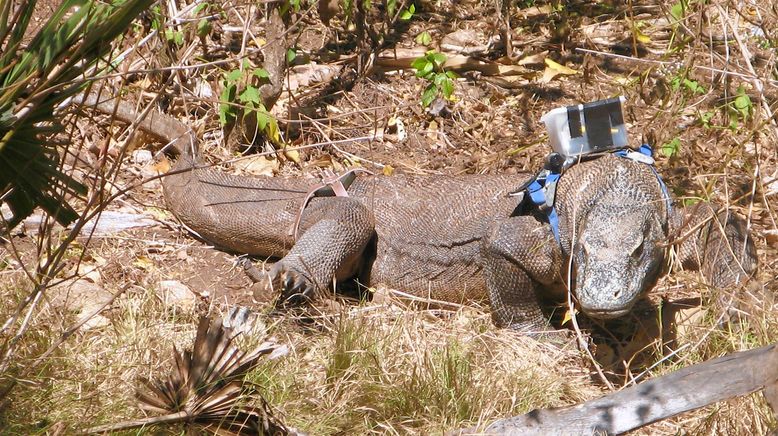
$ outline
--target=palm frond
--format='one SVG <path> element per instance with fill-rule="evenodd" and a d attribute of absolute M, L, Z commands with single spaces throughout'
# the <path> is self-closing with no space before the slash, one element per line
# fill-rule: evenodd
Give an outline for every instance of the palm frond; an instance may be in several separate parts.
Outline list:
<path fill-rule="evenodd" d="M 244 376 L 260 363 L 260 358 L 271 353 L 275 356 L 285 353 L 285 349 L 267 341 L 249 352 L 243 352 L 234 345 L 233 340 L 236 336 L 231 328 L 224 327 L 221 318 L 212 319 L 204 317 L 200 320 L 192 350 L 181 352 L 174 348 L 174 366 L 167 378 L 151 380 L 142 379 L 137 395 L 141 409 L 154 414 L 164 414 L 159 419 L 167 421 L 168 416 L 183 416 L 181 420 L 216 434 L 237 435 L 289 434 L 288 430 L 272 413 L 268 405 L 253 387 L 244 383 Z"/>
<path fill-rule="evenodd" d="M 23 43 L 36 2 L 32 0 L 17 3 L 9 0 L 0 0 L 0 87 L 0 202 L 7 203 L 13 214 L 7 224 L 11 228 L 28 216 L 39 206 L 61 223 L 66 224 L 75 220 L 78 215 L 66 199 L 86 195 L 86 187 L 62 169 L 57 146 L 47 141 L 47 135 L 63 129 L 54 109 L 65 99 L 83 90 L 96 77 L 94 72 L 106 67 L 100 63 L 112 50 L 110 42 L 126 31 L 136 16 L 155 0 L 116 0 L 106 3 L 89 0 L 64 0 L 25 47 Z"/>

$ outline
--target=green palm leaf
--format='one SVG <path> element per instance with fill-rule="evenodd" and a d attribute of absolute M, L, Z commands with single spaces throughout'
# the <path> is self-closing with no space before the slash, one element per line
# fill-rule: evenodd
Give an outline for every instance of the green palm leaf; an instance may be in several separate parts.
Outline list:
<path fill-rule="evenodd" d="M 0 203 L 7 203 L 14 215 L 7 223 L 11 228 L 31 214 L 36 207 L 40 207 L 64 225 L 73 221 L 79 216 L 68 199 L 85 195 L 87 188 L 62 170 L 58 146 L 47 142 L 47 136 L 63 128 L 54 112 L 55 108 L 68 97 L 80 92 L 97 77 L 93 71 L 106 67 L 102 60 L 108 58 L 112 48 L 110 42 L 124 33 L 138 14 L 152 4 L 154 0 L 116 0 L 105 2 L 86 0 L 65 0 L 25 46 L 23 43 L 35 5 L 34 0 L 19 4 L 9 0 L 0 0 L 0 117 Z"/>

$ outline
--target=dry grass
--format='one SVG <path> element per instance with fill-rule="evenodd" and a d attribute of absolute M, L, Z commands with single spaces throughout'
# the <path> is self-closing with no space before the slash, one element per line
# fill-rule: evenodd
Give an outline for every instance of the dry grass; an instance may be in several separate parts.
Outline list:
<path fill-rule="evenodd" d="M 46 432 L 53 426 L 64 426 L 68 434 L 92 424 L 136 416 L 134 394 L 139 376 L 152 377 L 171 364 L 173 344 L 180 348 L 191 345 L 196 328 L 194 317 L 181 317 L 164 308 L 153 291 L 139 290 L 116 302 L 110 326 L 90 330 L 73 336 L 52 356 L 32 374 L 25 373 L 24 366 L 37 364 L 34 358 L 58 336 L 55 326 L 62 322 L 61 316 L 53 311 L 37 317 L 31 331 L 37 334 L 26 339 L 24 353 L 17 360 L 18 367 L 11 370 L 28 376 L 35 375 L 33 380 L 18 379 L 19 384 L 12 392 L 9 405 L 3 417 L 3 428 L 12 434 L 25 434 L 36 430 Z M 71 323 L 76 318 L 71 313 L 65 320 Z"/>
<path fill-rule="evenodd" d="M 271 385 L 268 393 L 274 402 L 278 401 L 294 424 L 317 434 L 329 434 L 341 431 L 358 434 L 370 432 L 409 433 L 432 433 L 454 428 L 464 423 L 472 423 L 529 409 L 534 405 L 569 404 L 584 398 L 586 391 L 578 388 L 587 375 L 579 370 L 566 374 L 560 370 L 578 359 L 575 352 L 563 352 L 505 331 L 495 331 L 484 314 L 463 312 L 447 314 L 446 319 L 439 319 L 424 311 L 408 312 L 392 307 L 370 305 L 344 313 L 325 323 L 327 332 L 289 339 L 297 345 L 291 358 L 292 376 L 288 362 L 277 363 L 258 374 L 258 381 L 271 383 L 282 372 L 293 380 L 291 384 Z"/>
<path fill-rule="evenodd" d="M 486 424 L 497 418 L 523 413 L 535 408 L 573 404 L 605 393 L 584 356 L 573 348 L 563 350 L 493 327 L 487 313 L 472 309 L 444 313 L 403 309 L 391 304 L 365 303 L 332 315 L 300 320 L 291 315 L 280 318 L 262 318 L 245 349 L 270 336 L 293 347 L 288 356 L 262 364 L 248 376 L 287 424 L 314 434 L 350 433 L 435 434 L 454 428 Z M 196 329 L 193 315 L 172 312 L 163 306 L 153 291 L 138 291 L 119 301 L 108 327 L 89 330 L 70 339 L 29 381 L 21 380 L 3 417 L 6 430 L 12 433 L 46 432 L 62 426 L 67 434 L 86 427 L 139 417 L 134 394 L 139 376 L 150 377 L 168 371 L 173 343 L 180 348 L 190 346 Z M 753 348 L 776 339 L 776 322 L 764 311 L 761 316 L 723 330 L 714 327 L 717 317 L 712 312 L 685 326 L 678 344 L 685 348 L 678 359 L 666 361 L 650 372 L 654 376 L 733 351 Z M 682 430 L 690 434 L 735 434 L 747 428 L 765 431 L 775 425 L 769 409 L 759 394 L 717 405 L 647 428 L 643 434 L 672 434 Z M 40 316 L 25 349 L 34 357 L 52 339 L 44 325 L 51 320 Z"/>
<path fill-rule="evenodd" d="M 427 311 L 406 311 L 392 305 L 365 304 L 315 321 L 313 325 L 302 326 L 290 316 L 254 333 L 252 343 L 269 335 L 293 346 L 289 356 L 263 364 L 249 375 L 249 380 L 259 385 L 266 399 L 280 412 L 287 424 L 317 434 L 383 432 L 400 433 L 431 433 L 481 422 L 539 407 L 574 403 L 600 393 L 600 389 L 587 383 L 577 351 L 562 351 L 506 331 L 494 330 L 487 314 L 469 309 L 438 317 Z M 170 365 L 172 344 L 180 348 L 191 345 L 195 326 L 192 318 L 169 313 L 152 292 L 131 295 L 117 304 L 109 327 L 90 330 L 69 340 L 47 364 L 41 367 L 33 383 L 20 382 L 4 417 L 7 431 L 24 434 L 38 427 L 41 432 L 63 423 L 68 433 L 91 425 L 108 423 L 136 417 L 134 393 L 138 378 L 157 375 Z M 37 324 L 33 330 L 42 334 L 29 340 L 28 347 L 37 339 L 44 348 L 49 338 Z M 46 323 L 45 315 L 36 321 Z"/>

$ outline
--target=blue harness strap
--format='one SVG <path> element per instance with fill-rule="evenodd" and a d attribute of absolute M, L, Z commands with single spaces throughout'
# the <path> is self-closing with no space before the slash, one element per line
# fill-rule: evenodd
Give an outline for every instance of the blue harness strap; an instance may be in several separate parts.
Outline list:
<path fill-rule="evenodd" d="M 561 176 L 561 173 L 547 172 L 546 174 L 542 174 L 533 181 L 527 188 L 530 195 L 531 202 L 541 210 L 544 211 L 551 227 L 556 240 L 560 242 L 558 219 L 558 215 L 554 206 L 554 200 L 553 195 L 547 196 L 547 189 L 555 189 L 555 185 Z"/>
<path fill-rule="evenodd" d="M 528 185 L 526 189 L 529 194 L 531 202 L 540 210 L 544 212 L 557 242 L 560 243 L 559 224 L 559 219 L 556 209 L 554 205 L 556 184 L 561 177 L 561 173 L 553 172 L 549 170 L 544 170 Z M 614 152 L 615 155 L 646 164 L 651 168 L 659 183 L 666 202 L 668 215 L 672 207 L 672 200 L 665 184 L 654 166 L 653 152 L 649 145 L 643 143 L 637 151 L 624 149 Z"/>

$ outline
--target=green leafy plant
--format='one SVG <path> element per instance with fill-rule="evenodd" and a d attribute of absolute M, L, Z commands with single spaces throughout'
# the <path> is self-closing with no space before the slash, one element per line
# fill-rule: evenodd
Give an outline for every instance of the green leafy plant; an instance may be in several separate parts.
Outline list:
<path fill-rule="evenodd" d="M 699 82 L 680 75 L 673 77 L 670 83 L 671 89 L 676 92 L 680 91 L 686 93 L 690 95 L 703 94 L 706 92 L 706 88 L 698 83 Z"/>
<path fill-rule="evenodd" d="M 61 168 L 57 145 L 46 137 L 63 129 L 60 118 L 54 116 L 54 109 L 66 99 L 84 90 L 93 76 L 106 66 L 100 63 L 113 49 L 108 42 L 125 32 L 137 15 L 151 5 L 152 0 L 130 0 L 107 2 L 76 0 L 64 0 L 53 12 L 35 34 L 29 35 L 28 28 L 36 4 L 34 0 L 21 7 L 12 20 L 12 2 L 0 1 L 0 125 L 0 197 L 11 209 L 14 215 L 6 224 L 12 228 L 39 206 L 61 223 L 70 223 L 78 217 L 75 211 L 67 202 L 67 198 L 86 194 L 86 188 Z"/>
<path fill-rule="evenodd" d="M 409 20 L 413 17 L 416 12 L 415 4 L 411 4 L 408 8 L 401 13 L 400 18 L 401 20 L 405 20 L 405 21 Z"/>
<path fill-rule="evenodd" d="M 746 123 L 751 118 L 753 111 L 753 103 L 749 96 L 746 94 L 745 89 L 741 84 L 737 90 L 735 97 L 728 105 L 728 109 L 730 117 L 729 129 L 736 130 L 740 122 Z"/>
<path fill-rule="evenodd" d="M 192 15 L 200 18 L 195 21 L 189 21 L 179 26 L 171 27 L 165 27 L 166 18 L 161 8 L 157 5 L 150 8 L 149 13 L 151 20 L 151 27 L 159 32 L 168 43 L 178 46 L 183 46 L 186 41 L 188 35 L 196 35 L 204 45 L 206 37 L 212 32 L 213 27 L 208 16 L 215 13 L 217 7 L 210 3 L 206 2 L 201 2 L 192 11 Z"/>
<path fill-rule="evenodd" d="M 182 31 L 174 29 L 169 28 L 164 31 L 165 38 L 168 42 L 172 43 L 178 46 L 182 46 L 184 43 L 184 35 Z"/>
<path fill-rule="evenodd" d="M 679 0 L 672 5 L 669 11 L 670 18 L 668 16 L 672 30 L 669 43 L 670 51 L 673 52 L 677 51 L 684 46 L 685 43 L 691 40 L 689 36 L 683 36 L 683 33 L 679 39 L 678 28 L 685 18 L 694 0 Z"/>
<path fill-rule="evenodd" d="M 679 0 L 671 6 L 670 10 L 670 14 L 673 19 L 673 25 L 675 26 L 682 20 L 683 20 L 690 5 L 689 0 Z"/>
<path fill-rule="evenodd" d="M 151 27 L 162 35 L 167 42 L 179 46 L 183 45 L 184 41 L 184 35 L 183 31 L 173 28 L 169 28 L 165 26 L 166 18 L 160 6 L 155 4 L 149 11 L 151 18 Z"/>
<path fill-rule="evenodd" d="M 397 10 L 397 0 L 387 0 L 386 3 L 386 9 L 387 13 L 389 16 L 393 16 Z"/>
<path fill-rule="evenodd" d="M 428 46 L 432 43 L 432 38 L 428 31 L 424 31 L 422 32 L 416 36 L 415 41 L 418 44 L 425 45 L 423 46 Z"/>
<path fill-rule="evenodd" d="M 715 115 L 715 112 L 711 110 L 698 114 L 700 123 L 705 129 L 709 129 L 713 127 L 714 127 L 713 122 L 712 121 Z"/>
<path fill-rule="evenodd" d="M 422 78 L 426 79 L 429 83 L 422 94 L 421 98 L 421 102 L 424 107 L 428 107 L 437 96 L 442 96 L 447 99 L 451 99 L 454 91 L 454 84 L 453 80 L 458 76 L 450 71 L 445 71 L 443 67 L 447 59 L 445 55 L 430 49 L 425 55 L 415 59 L 411 65 L 416 71 L 416 76 Z"/>
<path fill-rule="evenodd" d="M 667 142 L 662 144 L 659 149 L 660 153 L 666 157 L 670 158 L 678 154 L 679 150 L 680 152 L 681 141 L 679 137 L 675 137 Z"/>
<path fill-rule="evenodd" d="M 244 68 L 232 70 L 223 74 L 222 84 L 223 88 L 220 98 L 219 113 L 219 119 L 222 126 L 236 120 L 239 113 L 239 106 L 243 109 L 243 117 L 254 116 L 256 120 L 258 130 L 264 133 L 268 139 L 274 143 L 280 143 L 281 139 L 277 121 L 269 112 L 261 100 L 259 88 L 251 83 L 251 75 L 255 78 L 255 83 L 266 83 L 269 79 L 269 73 L 264 68 L 251 68 L 247 61 L 244 61 Z"/>
<path fill-rule="evenodd" d="M 288 48 L 286 54 L 286 62 L 291 65 L 295 60 L 297 57 L 297 53 L 296 49 L 292 48 Z"/>
<path fill-rule="evenodd" d="M 280 12 L 283 17 L 291 12 L 298 13 L 301 9 L 301 0 L 285 0 L 281 5 Z"/>
<path fill-rule="evenodd" d="M 204 43 L 206 38 L 211 32 L 213 28 L 209 19 L 204 17 L 202 17 L 197 21 L 195 29 L 195 33 L 200 40 Z M 195 16 L 199 16 L 202 13 L 209 13 L 213 7 L 210 3 L 204 2 L 199 4 L 194 8 L 193 13 Z"/>

